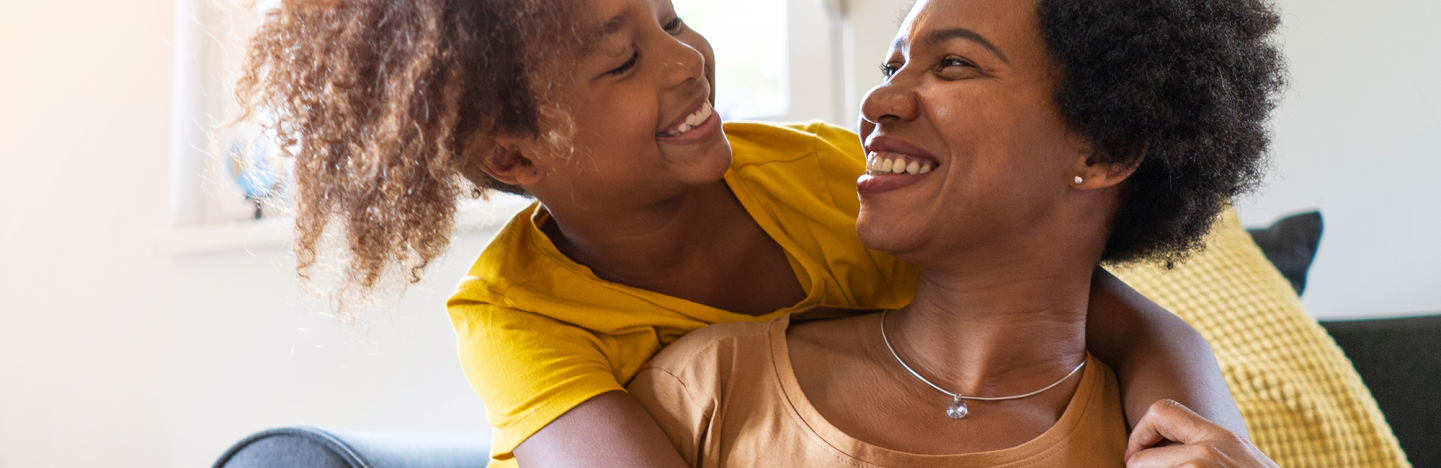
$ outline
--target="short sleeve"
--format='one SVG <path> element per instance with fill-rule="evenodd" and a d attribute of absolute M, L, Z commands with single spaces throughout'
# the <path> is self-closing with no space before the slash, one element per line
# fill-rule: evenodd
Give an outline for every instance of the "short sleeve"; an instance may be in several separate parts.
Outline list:
<path fill-rule="evenodd" d="M 714 398 L 692 391 L 683 380 L 665 369 L 646 367 L 639 372 L 628 387 L 631 394 L 653 417 L 689 466 L 696 467 L 703 449 L 700 445 L 708 428 L 715 406 Z"/>
<path fill-rule="evenodd" d="M 815 153 L 821 171 L 836 207 L 853 218 L 859 213 L 859 199 L 856 192 L 856 181 L 865 171 L 865 151 L 858 135 L 842 128 L 818 122 L 810 125 L 807 129 L 816 135 Z"/>
<path fill-rule="evenodd" d="M 566 412 L 593 397 L 612 391 L 623 390 L 612 365 L 612 359 L 618 352 L 614 337 L 584 329 L 537 314 L 484 303 L 451 304 L 449 311 L 457 334 L 460 362 L 471 385 L 486 405 L 489 422 L 497 432 L 493 439 L 492 457 L 498 460 L 511 459 L 513 449 L 530 436 Z"/>

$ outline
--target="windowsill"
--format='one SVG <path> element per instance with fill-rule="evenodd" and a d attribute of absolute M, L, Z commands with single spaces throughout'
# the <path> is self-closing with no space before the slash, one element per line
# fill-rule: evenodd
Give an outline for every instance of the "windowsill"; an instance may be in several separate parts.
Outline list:
<path fill-rule="evenodd" d="M 179 256 L 234 251 L 244 251 L 289 248 L 294 236 L 294 220 L 289 217 L 252 221 L 244 221 L 195 227 L 178 228 L 157 232 L 151 244 L 157 253 Z M 514 196 L 497 196 L 489 203 L 478 203 L 463 207 L 457 212 L 456 235 L 471 235 L 488 231 L 510 221 L 518 211 L 534 201 Z"/>

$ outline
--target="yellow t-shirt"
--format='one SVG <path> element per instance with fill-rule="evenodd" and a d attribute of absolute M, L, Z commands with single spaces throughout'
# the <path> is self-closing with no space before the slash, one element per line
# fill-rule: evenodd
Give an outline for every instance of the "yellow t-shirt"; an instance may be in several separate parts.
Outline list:
<path fill-rule="evenodd" d="M 863 150 L 856 134 L 818 122 L 806 125 L 784 126 L 759 123 L 726 123 L 724 128 L 733 150 L 733 162 L 724 179 L 751 216 L 783 248 L 808 297 L 796 305 L 758 317 L 737 314 L 661 294 L 601 280 L 588 269 L 564 257 L 539 228 L 549 217 L 543 206 L 536 205 L 516 216 L 489 244 L 447 304 L 458 338 L 462 367 L 487 407 L 489 422 L 495 429 L 491 448 L 494 467 L 513 463 L 512 450 L 536 431 L 579 404 L 602 393 L 624 389 L 645 361 L 681 336 L 708 324 L 737 321 L 769 321 L 792 311 L 816 305 L 879 308 L 899 308 L 912 300 L 920 269 L 860 245 L 853 226 L 859 209 L 855 180 L 864 172 Z"/>

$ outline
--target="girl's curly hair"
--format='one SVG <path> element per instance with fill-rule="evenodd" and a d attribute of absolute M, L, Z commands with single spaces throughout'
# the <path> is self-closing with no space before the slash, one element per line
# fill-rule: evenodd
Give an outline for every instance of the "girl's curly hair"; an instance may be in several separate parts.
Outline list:
<path fill-rule="evenodd" d="M 1064 72 L 1055 97 L 1065 119 L 1091 142 L 1093 163 L 1139 165 L 1124 187 L 1103 260 L 1113 263 L 1153 259 L 1172 265 L 1197 249 L 1216 216 L 1234 197 L 1257 186 L 1263 174 L 1269 142 L 1268 118 L 1286 82 L 1283 56 L 1272 38 L 1280 17 L 1266 0 L 1042 0 L 1037 10 L 1047 47 Z"/>
<path fill-rule="evenodd" d="M 299 276 L 309 280 L 308 269 L 315 264 L 324 229 L 335 219 L 342 223 L 349 258 L 337 293 L 358 291 L 366 297 L 390 268 L 400 267 L 411 283 L 419 281 L 422 269 L 448 246 L 459 198 L 467 193 L 481 198 L 490 190 L 524 194 L 520 188 L 503 184 L 479 171 L 474 159 L 495 152 L 495 136 L 533 136 L 558 149 L 567 146 L 572 129 L 567 115 L 552 100 L 543 64 L 558 63 L 555 56 L 569 49 L 571 6 L 561 0 L 289 0 L 268 15 L 252 42 L 236 93 L 247 116 L 266 115 L 260 123 L 275 134 L 284 151 L 295 158 L 296 247 Z"/>

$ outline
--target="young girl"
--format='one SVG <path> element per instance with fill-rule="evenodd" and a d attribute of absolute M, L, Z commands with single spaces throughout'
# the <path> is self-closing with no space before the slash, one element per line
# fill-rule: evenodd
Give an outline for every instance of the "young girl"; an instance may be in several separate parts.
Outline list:
<path fill-rule="evenodd" d="M 646 360 L 682 335 L 710 323 L 767 320 L 813 305 L 898 308 L 912 300 L 919 269 L 861 246 L 855 234 L 856 178 L 866 170 L 856 135 L 821 123 L 799 126 L 720 122 L 712 110 L 713 57 L 706 41 L 676 16 L 668 0 L 294 0 L 270 15 L 254 43 L 249 71 L 240 88 L 244 102 L 278 116 L 275 131 L 296 156 L 297 244 L 301 275 L 315 262 L 320 235 L 333 218 L 342 222 L 349 252 L 349 288 L 369 290 L 393 267 L 414 279 L 446 245 L 459 195 L 500 190 L 539 199 L 499 232 L 448 303 L 466 373 L 486 404 L 495 433 L 492 465 L 563 466 L 684 466 L 655 421 L 622 390 Z M 1195 331 L 1100 271 L 1092 287 L 1087 346 L 1117 371 L 1132 423 L 1158 398 L 1175 399 L 1241 434 L 1245 429 L 1208 347 Z M 1116 336 L 1121 328 L 1146 330 L 1141 336 Z"/>

